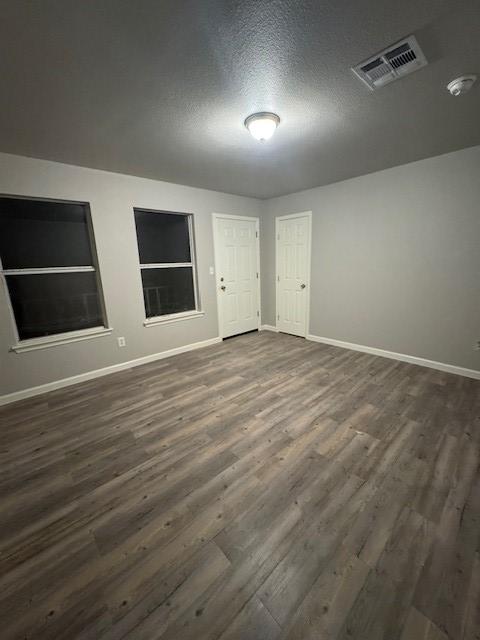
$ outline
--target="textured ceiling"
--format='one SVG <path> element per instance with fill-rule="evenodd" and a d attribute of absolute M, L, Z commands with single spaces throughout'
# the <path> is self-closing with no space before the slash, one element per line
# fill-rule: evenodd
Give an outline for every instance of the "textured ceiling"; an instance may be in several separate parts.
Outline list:
<path fill-rule="evenodd" d="M 41 0 L 0 0 L 0 151 L 20 154 L 263 198 L 301 190 L 480 143 L 480 81 L 468 96 L 453 99 L 444 88 L 448 81 L 462 73 L 480 73 L 480 2 L 476 0 L 281 0 Z M 350 71 L 351 66 L 413 32 L 431 64 L 411 75 L 372 94 Z M 264 145 L 255 141 L 242 126 L 246 115 L 259 110 L 275 111 L 283 120 L 273 139 Z"/>

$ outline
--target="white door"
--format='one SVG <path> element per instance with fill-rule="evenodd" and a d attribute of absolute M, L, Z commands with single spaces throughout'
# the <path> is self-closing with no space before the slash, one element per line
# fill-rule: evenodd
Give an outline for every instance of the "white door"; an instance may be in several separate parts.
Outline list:
<path fill-rule="evenodd" d="M 217 296 L 219 311 L 220 334 L 223 338 L 257 329 L 259 325 L 259 289 L 258 256 L 258 218 L 244 218 L 214 214 L 214 222 Z"/>
<path fill-rule="evenodd" d="M 311 212 L 276 218 L 276 234 L 277 278 L 276 288 L 277 296 L 277 330 L 299 336 L 306 337 L 309 306 L 310 274 Z"/>

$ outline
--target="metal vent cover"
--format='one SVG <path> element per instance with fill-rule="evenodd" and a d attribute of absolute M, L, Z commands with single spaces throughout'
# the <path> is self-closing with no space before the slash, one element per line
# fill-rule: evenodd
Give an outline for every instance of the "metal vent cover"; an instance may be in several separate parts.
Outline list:
<path fill-rule="evenodd" d="M 375 90 L 406 75 L 407 75 L 428 64 L 427 60 L 420 47 L 415 37 L 413 35 L 387 48 L 383 51 L 371 57 L 352 68 L 353 72 L 372 90 Z"/>

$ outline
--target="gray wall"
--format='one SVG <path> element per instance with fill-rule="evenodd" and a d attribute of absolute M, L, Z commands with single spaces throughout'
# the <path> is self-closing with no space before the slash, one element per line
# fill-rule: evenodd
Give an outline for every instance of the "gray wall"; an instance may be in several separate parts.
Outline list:
<path fill-rule="evenodd" d="M 475 341 L 480 339 L 480 146 L 267 201 L 262 219 L 262 323 L 275 325 L 275 257 L 274 216 L 311 210 L 313 219 L 310 333 L 316 335 L 416 356 L 480 371 L 480 352 L 473 349 Z"/>
<path fill-rule="evenodd" d="M 110 336 L 19 354 L 8 351 L 15 338 L 4 291 L 0 286 L 0 391 L 2 395 L 218 336 L 215 282 L 208 269 L 213 263 L 212 212 L 246 215 L 261 215 L 262 323 L 275 325 L 274 216 L 308 210 L 313 211 L 313 235 L 310 334 L 370 346 L 480 370 L 480 351 L 474 351 L 473 344 L 480 339 L 480 146 L 265 202 L 177 185 L 4 154 L 0 154 L 0 193 L 78 200 L 90 202 L 109 323 L 115 329 Z M 194 212 L 200 293 L 205 316 L 165 326 L 143 327 L 144 311 L 132 206 Z M 126 336 L 127 347 L 118 349 L 116 337 Z"/>
<path fill-rule="evenodd" d="M 86 201 L 90 203 L 101 275 L 109 323 L 114 330 L 112 335 L 31 352 L 17 354 L 8 351 L 15 339 L 4 287 L 0 287 L 0 395 L 13 392 L 218 336 L 217 312 L 214 276 L 209 274 L 209 268 L 213 263 L 212 212 L 255 216 L 259 214 L 261 203 L 257 200 L 166 183 L 0 153 L 0 193 Z M 163 326 L 143 327 L 144 309 L 132 206 L 194 213 L 200 297 L 205 316 Z M 126 348 L 118 349 L 117 336 L 126 336 Z"/>

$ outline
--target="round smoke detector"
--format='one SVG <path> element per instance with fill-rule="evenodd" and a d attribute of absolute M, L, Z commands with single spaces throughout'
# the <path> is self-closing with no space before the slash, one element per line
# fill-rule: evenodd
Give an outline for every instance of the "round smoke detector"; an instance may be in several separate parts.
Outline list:
<path fill-rule="evenodd" d="M 472 87 L 476 80 L 476 75 L 467 75 L 466 76 L 462 76 L 451 81 L 447 86 L 447 90 L 454 96 L 459 96 L 464 94 L 468 92 Z"/>

